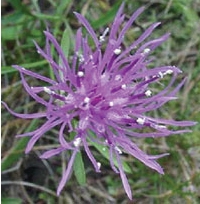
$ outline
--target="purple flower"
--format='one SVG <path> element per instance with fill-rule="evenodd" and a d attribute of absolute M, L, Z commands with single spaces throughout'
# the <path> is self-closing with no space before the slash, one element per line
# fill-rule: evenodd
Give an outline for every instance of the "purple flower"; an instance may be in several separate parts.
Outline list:
<path fill-rule="evenodd" d="M 173 130 L 171 126 L 191 126 L 196 123 L 189 121 L 176 121 L 150 117 L 149 112 L 157 109 L 169 101 L 176 99 L 176 94 L 183 85 L 185 81 L 184 79 L 176 88 L 172 88 L 177 76 L 182 71 L 174 66 L 164 66 L 153 68 L 149 68 L 149 56 L 154 49 L 170 37 L 168 33 L 159 38 L 143 43 L 160 23 L 155 23 L 148 28 L 142 35 L 127 48 L 123 47 L 124 36 L 127 30 L 131 27 L 134 20 L 141 14 L 144 9 L 143 7 L 138 9 L 124 25 L 123 4 L 119 9 L 117 14 L 111 27 L 106 29 L 100 37 L 97 37 L 94 31 L 86 19 L 78 13 L 74 13 L 78 19 L 88 32 L 95 45 L 93 50 L 88 43 L 87 37 L 83 37 L 81 28 L 77 31 L 73 58 L 72 56 L 68 62 L 59 44 L 54 37 L 49 31 L 45 31 L 46 41 L 46 48 L 44 51 L 35 43 L 38 53 L 44 57 L 50 64 L 53 70 L 55 76 L 54 80 L 33 72 L 17 65 L 12 66 L 19 71 L 25 89 L 37 102 L 45 106 L 45 112 L 32 114 L 21 114 L 15 113 L 4 103 L 5 107 L 14 115 L 25 119 L 38 118 L 46 118 L 47 120 L 41 127 L 32 132 L 18 135 L 18 137 L 30 136 L 30 140 L 26 148 L 26 153 L 30 152 L 37 141 L 41 138 L 44 133 L 57 126 L 61 127 L 58 136 L 60 145 L 57 149 L 50 150 L 42 154 L 41 158 L 47 159 L 64 151 L 69 150 L 73 152 L 67 168 L 63 175 L 57 190 L 58 196 L 69 178 L 76 154 L 83 147 L 97 172 L 100 172 L 100 163 L 96 161 L 88 145 L 89 140 L 104 145 L 109 148 L 110 160 L 110 165 L 115 172 L 120 174 L 124 188 L 129 198 L 132 199 L 131 189 L 129 185 L 121 163 L 120 154 L 130 154 L 148 166 L 163 175 L 163 170 L 156 160 L 166 154 L 152 156 L 145 153 L 131 140 L 135 137 L 141 138 L 150 137 L 162 137 L 187 132 L 190 130 Z M 30 87 L 26 81 L 24 75 L 30 76 L 45 82 L 49 85 L 44 86 Z M 167 86 L 158 91 L 153 85 L 159 85 L 166 76 L 171 75 L 171 80 Z M 50 50 L 51 43 L 56 50 L 61 63 L 58 64 L 53 57 Z M 70 141 L 64 137 L 64 130 L 70 132 L 76 132 L 75 137 Z M 45 92 L 49 97 L 48 99 L 41 97 L 40 92 Z M 117 161 L 118 165 L 114 165 L 114 157 Z"/>

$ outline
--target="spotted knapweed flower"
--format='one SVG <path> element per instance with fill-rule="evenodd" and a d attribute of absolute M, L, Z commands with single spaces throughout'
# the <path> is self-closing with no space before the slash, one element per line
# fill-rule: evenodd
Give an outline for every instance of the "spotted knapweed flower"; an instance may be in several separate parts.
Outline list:
<path fill-rule="evenodd" d="M 72 152 L 67 168 L 63 175 L 57 190 L 57 194 L 59 195 L 70 175 L 75 157 L 78 151 L 83 148 L 93 165 L 96 171 L 100 173 L 100 168 L 101 164 L 94 158 L 89 146 L 90 141 L 101 144 L 109 149 L 110 165 L 115 172 L 120 174 L 124 188 L 129 198 L 132 198 L 131 189 L 124 171 L 120 156 L 122 154 L 129 154 L 141 161 L 147 166 L 157 171 L 158 173 L 163 174 L 163 170 L 156 160 L 161 157 L 167 155 L 167 153 L 159 155 L 149 155 L 142 151 L 132 140 L 132 138 L 161 137 L 187 132 L 190 130 L 173 130 L 171 126 L 191 126 L 196 123 L 189 121 L 177 121 L 151 117 L 150 112 L 156 110 L 169 101 L 176 99 L 176 93 L 184 85 L 185 79 L 178 85 L 174 88 L 172 88 L 177 76 L 182 71 L 174 66 L 163 66 L 152 68 L 149 67 L 149 56 L 153 50 L 169 37 L 168 33 L 156 39 L 144 42 L 148 38 L 152 32 L 161 23 L 155 23 L 145 30 L 143 34 L 128 47 L 124 47 L 124 37 L 126 32 L 132 25 L 135 19 L 143 12 L 144 8 L 139 8 L 130 18 L 127 22 L 124 21 L 125 15 L 122 13 L 123 9 L 123 4 L 119 9 L 112 25 L 104 31 L 100 37 L 98 37 L 86 19 L 78 13 L 74 13 L 78 19 L 88 32 L 94 43 L 94 49 L 88 42 L 88 36 L 84 37 L 80 28 L 77 32 L 75 40 L 74 55 L 68 60 L 56 39 L 49 31 L 45 31 L 46 41 L 46 47 L 44 51 L 35 43 L 38 53 L 44 57 L 50 64 L 53 70 L 55 76 L 55 80 L 36 73 L 17 65 L 12 66 L 20 72 L 23 86 L 30 96 L 45 107 L 45 111 L 33 114 L 19 114 L 14 112 L 4 103 L 5 107 L 14 115 L 25 119 L 38 118 L 46 118 L 47 120 L 42 126 L 32 132 L 18 135 L 18 137 L 30 136 L 25 152 L 29 153 L 37 141 L 48 131 L 57 126 L 60 127 L 58 136 L 59 144 L 58 148 L 47 151 L 41 155 L 41 158 L 49 158 L 62 152 L 70 149 Z M 33 87 L 29 86 L 24 75 L 28 75 L 46 83 L 49 85 Z M 56 62 L 55 58 L 51 55 L 51 45 L 53 45 L 59 58 L 60 63 Z M 70 142 L 70 137 L 64 136 L 66 132 L 75 132 L 74 138 Z M 166 87 L 162 82 L 163 78 L 167 78 L 167 74 L 171 79 Z M 49 97 L 41 97 L 41 92 L 45 92 Z M 161 89 L 155 88 L 161 84 Z M 116 158 L 117 165 L 113 164 Z"/>

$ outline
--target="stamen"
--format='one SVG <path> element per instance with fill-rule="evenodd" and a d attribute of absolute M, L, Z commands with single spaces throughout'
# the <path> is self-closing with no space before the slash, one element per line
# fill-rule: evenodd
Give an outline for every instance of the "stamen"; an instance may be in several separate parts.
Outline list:
<path fill-rule="evenodd" d="M 121 75 L 116 75 L 115 78 L 116 81 L 121 81 L 122 79 Z"/>
<path fill-rule="evenodd" d="M 127 87 L 127 86 L 128 85 L 124 84 L 120 86 L 122 87 L 121 88 L 125 90 Z"/>
<path fill-rule="evenodd" d="M 173 72 L 173 70 L 167 70 L 164 74 L 164 75 L 167 74 L 172 74 Z"/>
<path fill-rule="evenodd" d="M 111 107 L 115 104 L 112 102 L 113 101 L 109 102 L 109 106 Z"/>
<path fill-rule="evenodd" d="M 161 72 L 158 73 L 160 78 L 163 78 L 164 74 Z"/>
<path fill-rule="evenodd" d="M 104 42 L 105 41 L 105 37 L 109 31 L 109 28 L 107 27 L 104 32 L 103 35 L 100 36 L 99 39 L 100 42 Z"/>
<path fill-rule="evenodd" d="M 151 51 L 150 48 L 145 48 L 143 52 L 145 54 L 147 54 Z"/>
<path fill-rule="evenodd" d="M 100 170 L 101 167 L 101 163 L 99 162 L 97 162 L 97 165 Z"/>
<path fill-rule="evenodd" d="M 138 118 L 136 121 L 138 124 L 143 125 L 145 122 L 145 118 Z"/>
<path fill-rule="evenodd" d="M 104 42 L 105 40 L 106 39 L 102 36 L 100 36 L 99 39 L 100 42 Z"/>
<path fill-rule="evenodd" d="M 154 128 L 166 129 L 167 127 L 163 125 L 155 125 Z"/>
<path fill-rule="evenodd" d="M 88 117 L 85 118 L 80 120 L 78 126 L 81 130 L 85 130 L 87 127 L 89 123 L 88 121 Z"/>
<path fill-rule="evenodd" d="M 148 89 L 145 93 L 146 96 L 148 97 L 152 95 L 152 92 L 149 90 Z"/>
<path fill-rule="evenodd" d="M 46 93 L 51 94 L 52 94 L 52 92 L 49 88 L 45 87 L 43 87 L 43 89 Z"/>
<path fill-rule="evenodd" d="M 75 139 L 73 143 L 75 147 L 76 147 L 80 146 L 81 140 L 81 138 L 79 137 Z"/>
<path fill-rule="evenodd" d="M 114 50 L 114 52 L 117 56 L 118 55 L 121 53 L 121 49 L 119 48 L 118 48 Z"/>
<path fill-rule="evenodd" d="M 115 150 L 117 150 L 119 154 L 122 154 L 122 152 L 120 148 L 116 146 L 115 145 Z"/>
<path fill-rule="evenodd" d="M 85 97 L 84 101 L 85 103 L 89 103 L 90 99 L 89 97 Z"/>
<path fill-rule="evenodd" d="M 78 71 L 77 75 L 80 77 L 83 77 L 84 76 L 84 72 L 82 71 Z"/>
<path fill-rule="evenodd" d="M 79 59 L 79 63 L 80 61 L 81 63 L 85 61 L 85 60 L 82 54 L 80 54 L 78 55 Z"/>

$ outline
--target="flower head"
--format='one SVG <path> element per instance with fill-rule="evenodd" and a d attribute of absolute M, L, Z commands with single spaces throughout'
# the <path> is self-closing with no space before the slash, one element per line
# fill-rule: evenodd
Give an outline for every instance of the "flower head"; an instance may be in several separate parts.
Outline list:
<path fill-rule="evenodd" d="M 67 150 L 71 150 L 73 152 L 67 168 L 58 187 L 57 194 L 59 195 L 69 177 L 76 154 L 82 146 L 98 173 L 100 170 L 100 163 L 97 162 L 89 148 L 88 141 L 91 140 L 104 145 L 109 148 L 110 156 L 110 163 L 112 168 L 115 172 L 120 174 L 125 190 L 129 198 L 132 199 L 131 190 L 124 172 L 120 158 L 120 154 L 129 154 L 141 161 L 147 166 L 163 175 L 163 170 L 156 160 L 161 157 L 167 154 L 153 156 L 145 153 L 131 140 L 134 137 L 142 138 L 147 137 L 162 137 L 186 132 L 189 130 L 172 130 L 171 126 L 192 126 L 195 122 L 187 121 L 177 121 L 151 117 L 148 113 L 159 108 L 167 102 L 176 99 L 176 94 L 186 80 L 184 80 L 176 87 L 173 90 L 172 87 L 178 74 L 181 73 L 180 69 L 174 66 L 164 66 L 153 68 L 148 68 L 149 62 L 148 58 L 152 51 L 169 37 L 168 33 L 157 39 L 152 40 L 148 42 L 144 42 L 152 32 L 160 23 L 156 23 L 152 25 L 135 41 L 128 47 L 124 49 L 123 42 L 126 31 L 131 27 L 133 22 L 142 12 L 144 8 L 139 8 L 130 18 L 121 29 L 125 15 L 122 14 L 123 4 L 119 9 L 117 14 L 111 27 L 106 29 L 99 38 L 86 19 L 78 13 L 74 14 L 85 28 L 94 42 L 95 48 L 91 48 L 86 37 L 82 35 L 81 27 L 77 32 L 73 58 L 68 61 L 65 56 L 59 44 L 54 37 L 49 31 L 45 31 L 46 41 L 46 49 L 43 50 L 35 43 L 38 53 L 44 57 L 50 64 L 53 70 L 55 76 L 55 80 L 49 78 L 33 72 L 17 65 L 12 66 L 20 72 L 22 82 L 27 92 L 39 103 L 45 106 L 45 112 L 32 114 L 19 114 L 15 113 L 4 104 L 9 111 L 15 116 L 23 118 L 47 118 L 46 122 L 39 128 L 32 132 L 26 133 L 18 136 L 23 137 L 29 135 L 30 139 L 26 149 L 26 153 L 30 152 L 37 141 L 41 138 L 44 133 L 57 126 L 61 127 L 58 135 L 60 146 L 56 149 L 50 150 L 42 154 L 41 158 L 48 158 Z M 24 75 L 28 75 L 47 83 L 47 86 L 30 87 L 26 81 Z M 171 80 L 168 85 L 158 92 L 151 89 L 152 84 L 159 84 L 166 75 L 171 75 Z M 52 55 L 50 49 L 52 43 L 59 57 L 61 63 L 57 64 Z M 64 137 L 64 132 L 67 128 L 68 132 L 76 132 L 75 137 L 70 141 Z M 41 97 L 40 92 L 44 92 L 49 96 L 48 100 Z M 113 158 L 117 159 L 118 167 L 114 166 Z M 75 125 L 71 123 L 77 121 Z"/>

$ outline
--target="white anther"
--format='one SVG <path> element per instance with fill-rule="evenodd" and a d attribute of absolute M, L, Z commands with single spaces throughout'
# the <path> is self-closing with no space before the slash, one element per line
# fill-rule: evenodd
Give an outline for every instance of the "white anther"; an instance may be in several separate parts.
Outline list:
<path fill-rule="evenodd" d="M 166 126 L 162 125 L 155 125 L 154 128 L 164 129 L 168 128 Z"/>
<path fill-rule="evenodd" d="M 109 31 L 109 27 L 107 27 L 104 32 L 103 35 L 103 36 L 107 35 L 107 34 Z"/>
<path fill-rule="evenodd" d="M 161 72 L 157 73 L 159 74 L 160 78 L 163 78 L 164 74 Z"/>
<path fill-rule="evenodd" d="M 37 52 L 38 54 L 42 54 L 41 53 L 38 49 Z"/>
<path fill-rule="evenodd" d="M 100 170 L 101 167 L 101 163 L 99 162 L 97 162 L 97 165 Z"/>
<path fill-rule="evenodd" d="M 80 54 L 78 55 L 79 59 L 79 62 L 84 62 L 84 58 L 82 54 Z"/>
<path fill-rule="evenodd" d="M 84 72 L 82 71 L 78 71 L 77 75 L 80 77 L 83 77 L 84 76 Z"/>
<path fill-rule="evenodd" d="M 122 152 L 119 147 L 115 146 L 115 150 L 117 150 L 119 154 L 122 154 Z"/>
<path fill-rule="evenodd" d="M 107 27 L 104 32 L 102 36 L 99 37 L 99 41 L 102 42 L 106 41 L 105 40 L 105 37 L 109 31 L 109 28 Z"/>
<path fill-rule="evenodd" d="M 45 87 L 43 87 L 43 89 L 46 93 L 51 94 L 52 92 L 49 88 Z"/>
<path fill-rule="evenodd" d="M 117 56 L 118 55 L 121 53 L 121 49 L 119 48 L 118 48 L 114 50 L 114 52 Z"/>
<path fill-rule="evenodd" d="M 163 74 L 172 74 L 173 72 L 173 70 L 168 70 Z"/>
<path fill-rule="evenodd" d="M 145 118 L 138 118 L 136 121 L 138 124 L 143 125 L 145 122 Z"/>
<path fill-rule="evenodd" d="M 106 41 L 105 40 L 104 36 L 100 36 L 99 39 L 100 42 Z"/>
<path fill-rule="evenodd" d="M 25 70 L 27 70 L 23 67 L 20 69 Z"/>
<path fill-rule="evenodd" d="M 121 75 L 116 75 L 115 78 L 116 81 L 121 81 L 122 79 Z"/>
<path fill-rule="evenodd" d="M 146 96 L 148 97 L 152 95 L 152 92 L 149 90 L 148 89 L 145 93 Z"/>
<path fill-rule="evenodd" d="M 85 118 L 80 120 L 78 126 L 81 130 L 85 130 L 87 127 L 89 122 L 88 121 L 88 117 Z"/>
<path fill-rule="evenodd" d="M 96 124 L 97 128 L 97 131 L 101 133 L 104 133 L 105 131 L 105 129 L 104 125 L 98 124 Z"/>
<path fill-rule="evenodd" d="M 115 104 L 112 102 L 113 101 L 109 102 L 109 106 L 111 107 Z"/>
<path fill-rule="evenodd" d="M 80 146 L 81 140 L 81 138 L 79 137 L 75 139 L 73 143 L 75 147 L 76 147 Z"/>
<path fill-rule="evenodd" d="M 85 97 L 84 101 L 85 103 L 89 103 L 90 99 L 89 97 Z"/>
<path fill-rule="evenodd" d="M 143 53 L 148 54 L 151 50 L 149 48 L 145 48 L 143 52 Z"/>
<path fill-rule="evenodd" d="M 126 86 L 128 85 L 125 84 L 121 85 L 122 90 L 123 89 L 126 89 L 128 87 Z"/>

